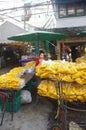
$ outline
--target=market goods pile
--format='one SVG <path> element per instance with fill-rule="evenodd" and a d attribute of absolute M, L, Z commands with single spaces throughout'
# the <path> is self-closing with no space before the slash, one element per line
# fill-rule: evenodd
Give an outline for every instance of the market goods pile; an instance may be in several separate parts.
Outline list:
<path fill-rule="evenodd" d="M 2 89 L 9 89 L 7 88 L 12 89 L 16 89 L 20 87 L 22 83 L 24 86 L 24 79 L 20 78 L 20 77 L 23 73 L 24 72 L 24 68 L 22 67 L 16 67 L 12 69 L 12 71 L 11 69 L 9 73 L 4 74 L 0 76 L 0 89 L 4 88 Z"/>
<path fill-rule="evenodd" d="M 73 83 L 69 83 L 63 82 L 62 84 L 60 96 L 62 97 L 60 98 L 64 98 L 63 99 L 68 101 L 71 102 L 75 101 L 86 102 L 86 85 L 83 86 L 78 84 Z M 40 96 L 44 96 L 49 97 L 55 99 L 57 99 L 59 95 L 58 92 L 58 88 L 56 88 L 56 83 L 53 82 L 55 81 L 46 80 L 42 80 L 44 81 L 41 81 L 38 87 L 38 93 Z"/>
<path fill-rule="evenodd" d="M 41 81 L 41 82 L 38 87 L 38 94 L 42 96 L 45 96 L 50 97 L 54 99 L 57 99 L 57 94 L 55 86 L 55 83 L 49 80 L 45 80 Z"/>
<path fill-rule="evenodd" d="M 41 64 L 36 67 L 36 75 L 41 79 L 49 79 L 55 81 L 59 81 L 59 80 L 66 83 L 67 85 L 67 89 L 66 87 L 63 83 L 62 90 L 63 93 L 62 98 L 63 98 L 67 100 L 72 102 L 73 101 L 78 101 L 78 100 L 82 102 L 86 102 L 86 58 L 85 56 L 83 60 L 83 58 L 77 59 L 75 63 L 71 63 L 66 61 L 67 62 L 60 61 L 56 60 L 58 61 L 45 61 L 45 62 Z M 40 96 L 42 92 L 41 89 L 43 87 L 39 87 L 38 85 L 38 93 Z M 74 83 L 73 85 L 70 83 Z M 85 62 L 82 62 L 83 61 Z M 55 93 L 54 94 L 55 96 Z M 47 94 L 46 95 L 47 97 Z M 70 96 L 71 95 L 73 96 Z"/>
<path fill-rule="evenodd" d="M 16 77 L 21 77 L 23 75 L 24 71 L 24 67 L 16 67 L 12 69 L 11 69 L 9 73 L 8 74 L 9 76 Z"/>
<path fill-rule="evenodd" d="M 63 83 L 62 86 L 62 90 L 61 88 L 62 94 L 63 95 L 61 95 L 63 99 L 67 100 L 67 101 L 71 102 L 75 101 L 86 102 L 86 85 L 83 86 L 78 84 L 72 83 Z"/>
<path fill-rule="evenodd" d="M 33 63 L 33 62 L 30 62 L 26 64 L 26 66 L 22 67 L 16 67 L 12 69 L 7 73 L 0 76 L 0 89 L 17 89 L 22 87 L 25 86 L 25 80 L 22 78 L 20 77 L 24 74 L 26 67 L 27 65 L 29 69 L 29 67 L 34 64 Z"/>
<path fill-rule="evenodd" d="M 44 62 L 46 63 L 38 65 L 36 68 L 36 75 L 42 79 L 45 78 L 50 78 L 52 80 L 56 81 L 61 79 L 62 81 L 69 82 L 75 82 L 82 85 L 85 84 L 86 84 L 86 63 L 83 62 L 78 64 L 79 63 L 72 63 L 60 61 L 61 62 L 56 61 L 58 62 L 54 61 L 56 62 L 52 61 L 49 62 L 47 61 Z"/>
<path fill-rule="evenodd" d="M 35 61 L 30 61 L 32 62 L 27 62 L 24 67 L 25 68 L 25 72 L 31 74 L 29 73 L 34 73 L 35 71 Z"/>
<path fill-rule="evenodd" d="M 4 88 L 8 89 L 6 88 L 14 89 L 18 88 L 20 85 L 19 81 L 20 83 L 20 78 L 16 77 L 11 77 L 5 74 L 1 76 L 0 77 L 0 88 L 6 89 Z"/>
<path fill-rule="evenodd" d="M 76 61 L 77 63 L 86 62 L 86 55 L 84 56 L 83 56 L 79 58 L 76 59 Z"/>
<path fill-rule="evenodd" d="M 24 67 L 26 68 L 27 67 L 35 67 L 35 61 L 30 61 L 32 62 L 27 62 Z"/>

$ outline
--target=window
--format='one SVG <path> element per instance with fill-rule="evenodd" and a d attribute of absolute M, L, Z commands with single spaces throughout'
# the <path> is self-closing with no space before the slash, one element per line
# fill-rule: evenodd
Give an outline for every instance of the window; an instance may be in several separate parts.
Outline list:
<path fill-rule="evenodd" d="M 68 9 L 68 16 L 74 16 L 75 14 L 75 8 L 74 4 L 68 4 L 67 8 L 68 7 L 67 11 Z"/>
<path fill-rule="evenodd" d="M 60 5 L 59 8 L 59 16 L 61 17 L 65 17 L 67 15 L 66 10 L 66 5 Z"/>
<path fill-rule="evenodd" d="M 86 2 L 84 3 L 78 3 L 74 4 L 76 3 L 64 4 L 59 4 L 58 9 L 59 17 L 62 18 L 67 17 L 80 16 L 86 15 Z"/>
<path fill-rule="evenodd" d="M 77 4 L 76 7 L 76 14 L 77 16 L 84 15 L 84 5 L 80 4 Z"/>

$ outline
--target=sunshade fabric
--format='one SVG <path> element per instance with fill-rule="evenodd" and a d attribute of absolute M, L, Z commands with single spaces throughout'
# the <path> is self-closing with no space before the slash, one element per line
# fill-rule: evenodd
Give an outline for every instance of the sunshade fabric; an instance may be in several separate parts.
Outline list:
<path fill-rule="evenodd" d="M 25 42 L 30 41 L 43 41 L 50 40 L 48 41 L 53 40 L 59 40 L 66 39 L 68 36 L 67 35 L 53 32 L 39 31 L 35 31 L 37 32 L 30 33 L 26 33 L 13 36 L 9 37 L 8 36 L 8 40 L 21 41 Z"/>

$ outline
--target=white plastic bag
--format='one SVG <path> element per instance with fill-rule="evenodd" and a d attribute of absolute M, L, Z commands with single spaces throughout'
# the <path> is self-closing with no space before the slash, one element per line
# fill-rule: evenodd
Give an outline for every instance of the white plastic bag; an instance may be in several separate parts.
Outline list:
<path fill-rule="evenodd" d="M 31 93 L 27 90 L 22 90 L 21 93 L 21 104 L 31 103 L 32 101 Z"/>
<path fill-rule="evenodd" d="M 25 71 L 25 73 L 31 74 L 29 73 L 35 73 L 35 68 L 33 67 L 27 67 Z"/>

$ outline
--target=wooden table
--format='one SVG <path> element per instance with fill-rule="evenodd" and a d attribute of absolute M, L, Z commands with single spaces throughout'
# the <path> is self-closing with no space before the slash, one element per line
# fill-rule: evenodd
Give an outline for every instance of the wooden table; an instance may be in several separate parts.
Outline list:
<path fill-rule="evenodd" d="M 33 78 L 34 74 L 35 73 L 31 73 L 27 74 L 29 73 L 24 73 L 22 77 L 20 77 L 25 79 L 25 84 Z"/>

